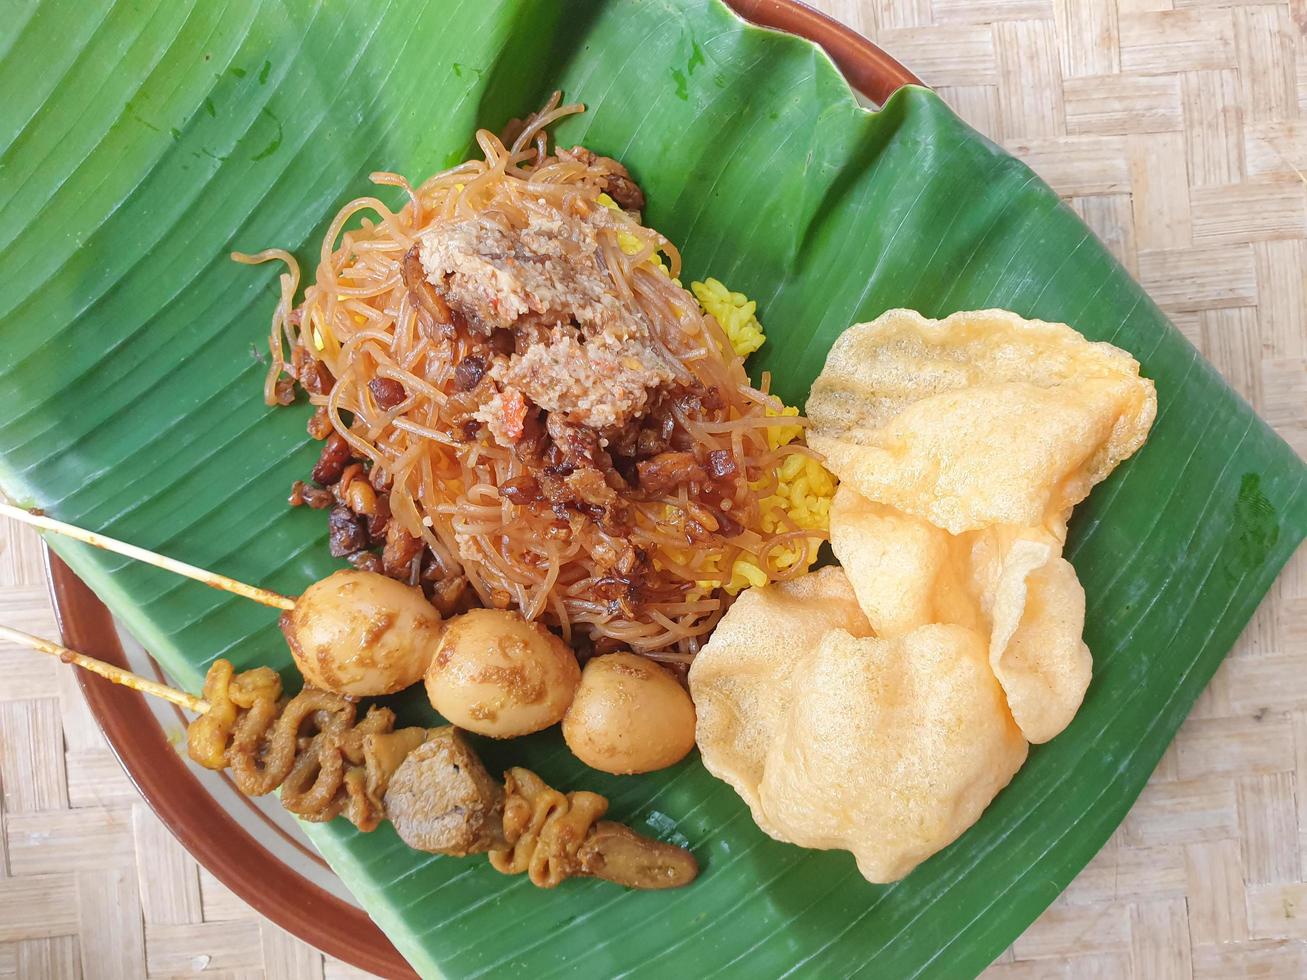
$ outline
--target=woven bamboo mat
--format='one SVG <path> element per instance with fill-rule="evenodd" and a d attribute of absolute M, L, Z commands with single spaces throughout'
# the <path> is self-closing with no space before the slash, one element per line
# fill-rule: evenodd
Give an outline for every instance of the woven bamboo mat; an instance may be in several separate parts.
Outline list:
<path fill-rule="evenodd" d="M 968 120 L 1028 162 L 1062 192 L 1222 373 L 1298 450 L 1307 455 L 1307 199 L 1301 174 L 1307 164 L 1307 0 L 819 0 L 817 5 L 882 43 L 943 94 Z M 993 980 L 1056 976 L 1121 978 L 1307 976 L 1307 550 L 1300 550 L 1223 666 L 1122 827 L 1060 899 L 989 970 Z M 263 920 L 193 862 L 134 793 L 86 709 L 70 672 L 52 661 L 0 646 L 0 978 L 224 976 L 330 980 L 361 975 L 317 953 Z M 0 622 L 55 636 L 36 538 L 0 521 Z"/>

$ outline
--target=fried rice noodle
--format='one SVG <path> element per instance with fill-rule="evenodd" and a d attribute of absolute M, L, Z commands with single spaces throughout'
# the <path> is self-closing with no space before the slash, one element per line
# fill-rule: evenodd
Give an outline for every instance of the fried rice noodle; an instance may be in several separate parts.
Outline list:
<path fill-rule="evenodd" d="M 279 249 L 234 257 L 245 263 L 282 260 L 288 265 L 269 337 L 272 358 L 264 395 L 273 404 L 296 347 L 323 363 L 334 380 L 329 392 L 310 394 L 357 457 L 371 461 L 375 483 L 390 481 L 390 519 L 427 545 L 440 572 L 465 575 L 480 602 L 492 607 L 510 605 L 559 628 L 570 642 L 578 630 L 594 641 L 624 644 L 672 663 L 686 663 L 731 601 L 722 589 L 738 560 L 752 561 L 768 579 L 784 579 L 808 568 L 796 555 L 814 547 L 825 533 L 797 527 L 783 513 L 764 531 L 764 499 L 776 486 L 778 464 L 802 445 L 771 448 L 768 429 L 805 424 L 792 416 L 779 421 L 780 400 L 753 386 L 721 327 L 673 279 L 681 270 L 680 254 L 670 242 L 626 212 L 600 209 L 603 175 L 578 158 L 549 156 L 546 126 L 584 107 L 560 104 L 558 94 L 507 143 L 484 129 L 475 135 L 485 159 L 466 162 L 414 186 L 398 173 L 374 172 L 376 184 L 400 189 L 408 200 L 398 211 L 368 195 L 349 202 L 328 226 L 317 268 L 298 311 L 291 307 L 301 278 L 293 256 Z M 527 472 L 513 451 L 484 435 L 469 440 L 460 427 L 473 400 L 453 385 L 453 368 L 470 348 L 466 336 L 429 336 L 401 275 L 401 263 L 413 244 L 442 223 L 495 213 L 501 221 L 527 222 L 547 208 L 600 217 L 599 246 L 616 297 L 647 326 L 651 344 L 686 389 L 717 393 L 711 410 L 675 403 L 670 412 L 702 461 L 708 452 L 728 452 L 734 470 L 709 485 L 680 485 L 674 493 L 643 494 L 634 488 L 620 491 L 629 518 L 625 535 L 614 535 L 582 512 L 563 517 L 546 503 L 511 504 L 498 489 Z M 626 606 L 596 592 L 596 584 L 612 574 L 603 556 L 628 544 L 649 560 L 638 598 Z M 403 385 L 404 400 L 382 409 L 367 385 L 380 377 Z M 695 514 L 730 514 L 732 538 L 695 528 Z M 634 236 L 640 248 L 628 255 L 618 233 Z"/>

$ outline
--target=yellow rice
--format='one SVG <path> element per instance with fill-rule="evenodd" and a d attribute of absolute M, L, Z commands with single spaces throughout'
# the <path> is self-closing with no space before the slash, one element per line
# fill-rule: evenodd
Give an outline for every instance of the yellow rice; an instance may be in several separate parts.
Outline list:
<path fill-rule="evenodd" d="M 777 486 L 764 502 L 764 512 L 780 510 L 799 527 L 825 533 L 829 526 L 829 509 L 836 487 L 836 478 L 812 457 L 796 454 L 787 457 L 778 469 Z M 701 282 L 691 282 L 690 289 L 705 312 L 713 316 L 722 328 L 737 355 L 743 358 L 758 350 L 766 341 L 765 332 L 756 314 L 756 303 L 741 293 L 732 291 L 714 277 Z M 722 584 L 732 596 L 748 586 L 765 584 L 769 578 L 757 563 L 748 559 L 736 559 L 727 582 L 708 580 L 697 583 L 706 593 Z M 803 543 L 786 546 L 777 556 L 778 565 L 786 569 L 801 561 L 808 567 L 816 560 L 820 538 L 812 538 Z M 779 424 L 769 429 L 768 438 L 772 448 L 778 448 L 800 438 L 801 426 Z M 628 233 L 619 233 L 619 246 L 628 254 L 637 254 L 644 246 Z M 779 417 L 793 417 L 799 414 L 798 407 L 786 406 L 779 412 L 767 411 Z M 764 529 L 773 533 L 781 522 L 775 516 L 764 518 Z M 598 198 L 603 206 L 615 209 L 619 206 L 605 193 Z M 649 259 L 666 273 L 667 268 L 660 255 L 656 253 Z"/>

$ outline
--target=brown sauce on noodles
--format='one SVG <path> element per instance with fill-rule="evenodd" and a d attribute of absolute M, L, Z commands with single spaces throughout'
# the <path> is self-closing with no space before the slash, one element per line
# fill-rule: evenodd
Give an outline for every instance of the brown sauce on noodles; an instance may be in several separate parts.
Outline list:
<path fill-rule="evenodd" d="M 776 581 L 806 570 L 793 549 L 815 548 L 821 534 L 763 509 L 787 455 L 812 453 L 799 442 L 777 447 L 767 438 L 782 404 L 752 384 L 722 329 L 676 281 L 681 260 L 669 241 L 611 202 L 638 208 L 644 197 L 622 165 L 579 147 L 550 153 L 544 127 L 581 106 L 559 106 L 557 96 L 507 144 L 484 130 L 476 135 L 485 159 L 466 162 L 413 188 L 398 174 L 373 174 L 374 181 L 403 188 L 409 201 L 397 212 L 375 198 L 359 198 L 341 210 L 323 242 L 315 279 L 295 306 L 299 269 L 289 254 L 273 249 L 242 261 L 287 260 L 271 337 L 273 364 L 264 393 L 271 404 L 291 401 L 293 378 L 319 408 L 309 429 L 331 435 L 323 466 L 337 477 L 333 500 L 319 504 L 312 490 L 297 488 L 297 500 L 354 514 L 350 526 L 383 552 L 359 550 L 350 560 L 423 584 L 437 605 L 514 607 L 602 650 L 625 646 L 666 661 L 687 663 L 731 600 L 721 587 L 737 561 L 748 561 Z M 360 211 L 375 215 L 345 230 Z"/>

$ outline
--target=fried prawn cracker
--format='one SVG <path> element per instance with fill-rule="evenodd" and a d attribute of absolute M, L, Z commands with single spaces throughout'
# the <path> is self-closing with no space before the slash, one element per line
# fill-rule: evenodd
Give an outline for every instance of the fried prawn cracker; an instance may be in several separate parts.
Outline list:
<path fill-rule="evenodd" d="M 1085 596 L 1073 568 L 1060 556 L 1065 529 L 1019 528 L 1004 524 L 955 536 L 920 518 L 868 500 L 847 485 L 839 487 L 831 507 L 831 545 L 876 636 L 896 638 L 928 624 L 962 625 L 988 638 L 990 667 L 1006 694 L 1013 715 L 1029 742 L 1043 743 L 1059 733 L 1074 717 L 1090 680 L 1092 660 L 1082 638 Z"/>
<path fill-rule="evenodd" d="M 992 594 L 989 664 L 1005 693 L 1010 710 L 1027 740 L 1042 744 L 1060 733 L 1075 717 L 1092 677 L 1092 656 L 1082 637 L 1085 614 L 1085 594 L 1073 567 L 1048 543 L 1019 538 L 1009 549 Z"/>
<path fill-rule="evenodd" d="M 972 583 L 967 544 L 928 522 L 888 506 L 870 501 L 846 484 L 839 487 L 831 504 L 830 528 L 832 549 L 845 571 L 859 603 L 877 636 L 898 637 L 920 626 L 943 621 L 982 630 L 983 619 Z"/>
<path fill-rule="evenodd" d="M 1003 694 L 988 666 L 983 639 L 973 631 L 959 626 L 930 625 L 891 640 L 855 636 L 832 630 L 795 669 L 794 702 L 769 749 L 758 795 L 768 825 L 784 829 L 785 838 L 806 847 L 850 849 L 864 878 L 879 883 L 894 881 L 965 832 L 1024 763 L 1028 745 L 1007 710 Z"/>
<path fill-rule="evenodd" d="M 1156 412 L 1156 393 L 1131 356 L 1108 344 L 1091 344 L 1070 328 L 991 310 L 931 321 L 908 311 L 892 311 L 875 322 L 852 327 L 836 343 L 808 401 L 809 441 L 842 482 L 830 508 L 831 545 L 842 566 L 744 595 L 726 614 L 690 669 L 690 689 L 700 712 L 699 742 L 706 767 L 735 786 L 766 834 L 807 847 L 850 849 L 863 875 L 875 883 L 896 880 L 965 831 L 1021 766 L 1029 743 L 1047 741 L 1069 725 L 1084 697 L 1093 668 L 1084 640 L 1085 592 L 1062 553 L 1070 509 L 1144 441 Z"/>
<path fill-rule="evenodd" d="M 1145 440 L 1157 410 L 1153 383 L 1139 376 L 1139 364 L 1127 353 L 1109 344 L 1090 342 L 1066 325 L 1026 320 L 1002 310 L 958 313 L 944 320 L 929 320 L 912 311 L 894 310 L 872 322 L 852 326 L 835 343 L 808 399 L 809 445 L 825 456 L 829 469 L 868 498 L 916 515 L 954 534 L 998 524 L 1033 526 L 1060 519 Z"/>
<path fill-rule="evenodd" d="M 796 665 L 829 631 L 837 629 L 861 636 L 872 632 L 842 569 L 829 567 L 785 582 L 744 591 L 716 627 L 710 642 L 695 658 L 689 672 L 689 686 L 696 710 L 696 739 L 709 772 L 733 786 L 750 807 L 760 827 L 765 819 L 758 805 L 758 787 L 768 746 L 783 723 L 793 692 L 805 682 L 789 676 Z"/>
<path fill-rule="evenodd" d="M 842 603 L 851 597 L 827 570 L 804 577 L 828 576 L 827 581 L 787 583 L 747 592 L 755 600 L 742 610 L 743 597 L 729 612 L 690 670 L 690 685 L 700 715 L 699 742 L 706 768 L 731 784 L 750 806 L 756 824 L 771 837 L 810 848 L 851 850 L 863 875 L 874 883 L 897 880 L 928 856 L 958 838 L 1023 764 L 1028 746 L 1008 711 L 1001 689 L 988 666 L 984 640 L 978 633 L 959 626 L 925 626 L 893 639 L 879 639 L 831 626 L 818 605 L 806 608 L 806 618 L 827 627 L 815 643 L 811 627 L 784 633 L 797 609 L 792 584 L 801 592 L 821 590 Z"/>

